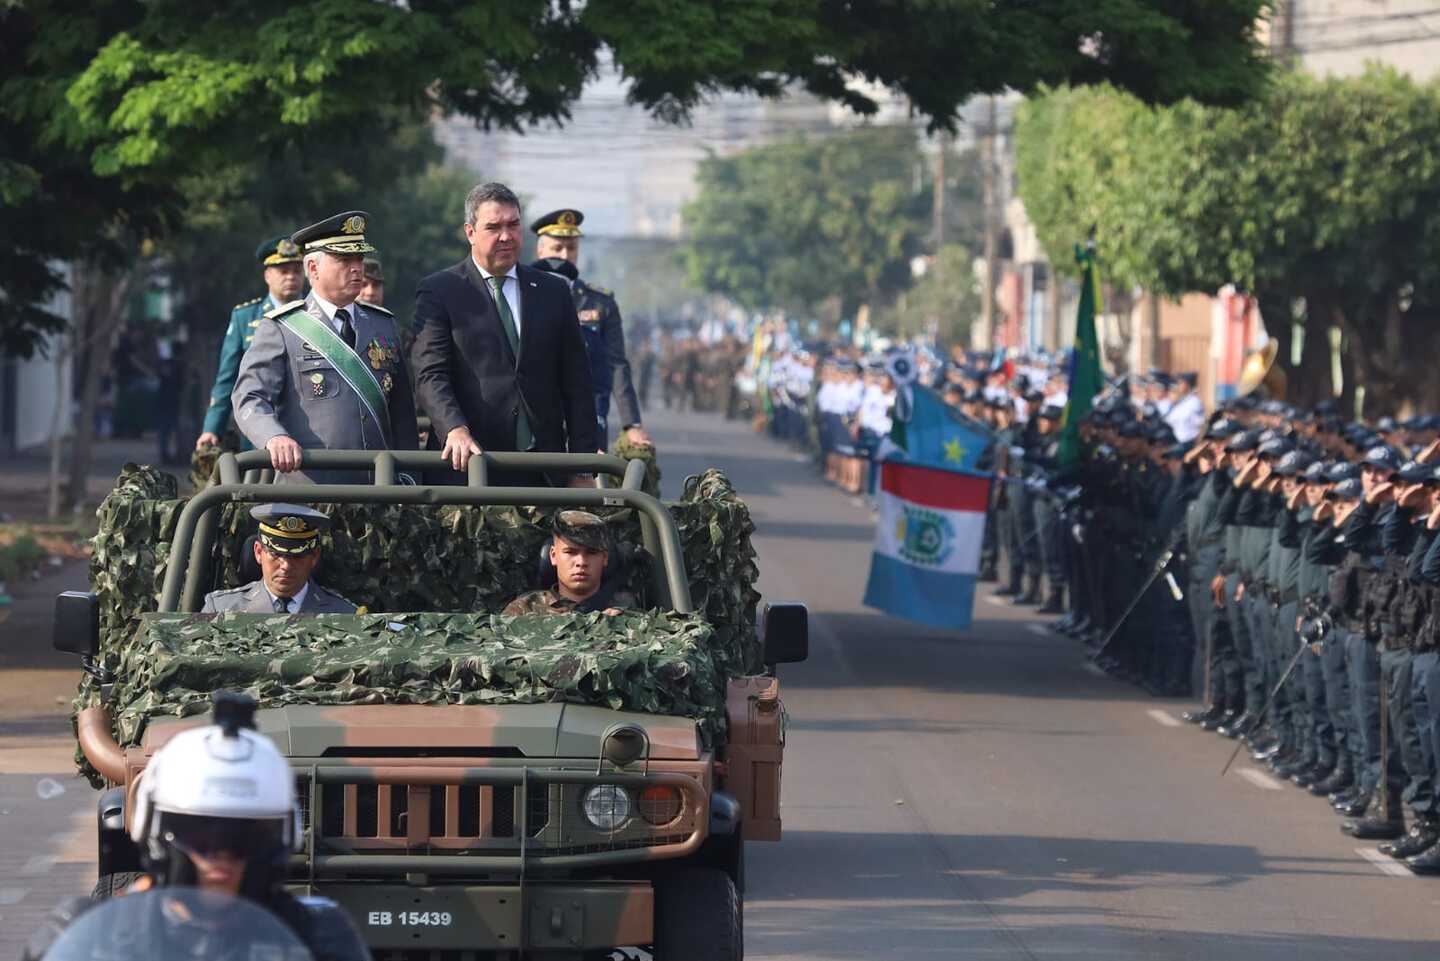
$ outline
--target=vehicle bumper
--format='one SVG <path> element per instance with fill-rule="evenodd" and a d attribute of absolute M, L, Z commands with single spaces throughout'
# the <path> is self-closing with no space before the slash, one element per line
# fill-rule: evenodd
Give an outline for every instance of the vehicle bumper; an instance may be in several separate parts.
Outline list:
<path fill-rule="evenodd" d="M 334 900 L 351 915 L 370 948 L 377 950 L 408 949 L 494 951 L 525 949 L 582 950 L 651 943 L 653 934 L 654 894 L 649 882 L 623 881 L 604 882 L 416 886 L 334 882 L 292 887 L 296 893 L 316 894 Z"/>

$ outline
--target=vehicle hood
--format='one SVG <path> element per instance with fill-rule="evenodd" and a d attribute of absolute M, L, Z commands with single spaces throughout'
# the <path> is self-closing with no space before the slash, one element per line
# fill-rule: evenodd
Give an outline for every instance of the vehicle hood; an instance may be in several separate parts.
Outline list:
<path fill-rule="evenodd" d="M 617 711 L 600 707 L 563 703 L 543 704 L 290 706 L 258 710 L 256 726 L 290 758 L 361 757 L 368 751 L 399 760 L 409 756 L 522 756 L 528 758 L 597 758 L 603 732 L 615 723 L 633 723 L 648 732 L 653 760 L 694 760 L 700 757 L 700 737 L 694 719 Z M 147 726 L 142 747 L 148 756 L 181 730 L 207 723 L 206 716 L 181 719 L 152 719 Z"/>

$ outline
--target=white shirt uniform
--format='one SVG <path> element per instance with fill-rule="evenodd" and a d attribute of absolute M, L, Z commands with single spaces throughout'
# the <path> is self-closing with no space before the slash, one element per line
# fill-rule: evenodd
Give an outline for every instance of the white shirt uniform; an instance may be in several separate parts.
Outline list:
<path fill-rule="evenodd" d="M 870 385 L 864 389 L 859 415 L 860 428 L 882 436 L 888 436 L 893 426 L 890 412 L 894 401 L 894 392 L 885 390 L 877 385 Z"/>
<path fill-rule="evenodd" d="M 1192 392 L 1175 402 L 1164 418 L 1180 443 L 1190 443 L 1199 435 L 1205 424 L 1206 414 L 1203 403 L 1197 394 Z"/>

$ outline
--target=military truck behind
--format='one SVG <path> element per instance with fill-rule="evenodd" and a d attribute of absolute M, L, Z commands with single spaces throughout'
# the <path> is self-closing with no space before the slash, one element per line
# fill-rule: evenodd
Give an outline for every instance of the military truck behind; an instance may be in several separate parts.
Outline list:
<path fill-rule="evenodd" d="M 93 778 L 103 785 L 98 811 L 99 896 L 121 889 L 141 866 L 125 831 L 130 801 L 150 756 L 178 731 L 199 722 L 214 687 L 245 689 L 261 703 L 256 724 L 291 759 L 304 817 L 304 849 L 291 860 L 292 889 L 332 897 L 352 914 L 378 957 L 586 957 L 618 946 L 650 945 L 659 961 L 742 958 L 745 842 L 779 840 L 784 717 L 774 665 L 803 660 L 808 650 L 807 613 L 801 604 L 769 604 L 748 624 L 736 613 L 755 610 L 753 557 L 726 557 L 749 514 L 725 501 L 728 525 L 643 493 L 644 464 L 602 456 L 491 454 L 475 459 L 464 486 L 397 485 L 397 472 L 442 467 L 435 453 L 306 452 L 306 467 L 374 467 L 374 485 L 273 486 L 260 453 L 221 456 L 215 482 L 184 503 L 138 498 L 113 506 L 113 516 L 156 518 L 157 543 L 134 551 L 135 537 L 104 542 L 97 548 L 96 594 L 66 594 L 57 601 L 56 647 L 81 655 L 87 674 L 76 718 L 78 744 Z M 493 571 L 497 586 L 534 586 L 545 510 L 577 506 L 604 513 L 620 535 L 613 575 L 639 591 L 644 612 L 508 617 L 496 615 L 499 587 L 479 611 L 405 610 L 349 615 L 196 614 L 206 590 L 236 585 L 246 532 L 241 507 L 281 499 L 324 506 L 343 519 L 321 560 L 320 582 L 373 585 L 356 603 L 383 601 L 426 563 Z M 439 511 L 450 540 L 399 570 L 364 543 L 377 529 L 346 512 L 384 511 L 412 541 L 435 533 L 421 517 Z M 621 483 L 592 490 L 494 488 L 485 483 L 490 469 L 595 470 Z M 146 582 L 164 580 L 154 611 L 105 587 Z M 718 584 L 714 572 L 728 565 L 740 573 Z M 698 612 L 691 586 L 705 592 Z"/>

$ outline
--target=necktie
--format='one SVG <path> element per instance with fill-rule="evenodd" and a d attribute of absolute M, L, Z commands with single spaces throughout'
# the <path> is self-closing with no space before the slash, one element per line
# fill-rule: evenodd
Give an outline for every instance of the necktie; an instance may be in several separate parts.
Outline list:
<path fill-rule="evenodd" d="M 350 314 L 346 308 L 338 308 L 335 314 L 335 318 L 341 323 L 341 334 L 347 345 L 353 350 L 356 343 L 356 334 L 350 318 Z"/>
<path fill-rule="evenodd" d="M 277 613 L 288 613 L 288 606 L 290 599 L 282 597 L 273 597 L 273 610 Z"/>
<path fill-rule="evenodd" d="M 492 276 L 487 279 L 492 291 L 503 329 L 518 366 L 519 344 L 519 337 L 512 312 L 504 293 L 504 285 L 508 277 L 504 275 Z M 522 405 L 518 412 L 516 428 L 516 450 L 525 451 L 530 448 L 533 438 L 528 419 Z"/>

